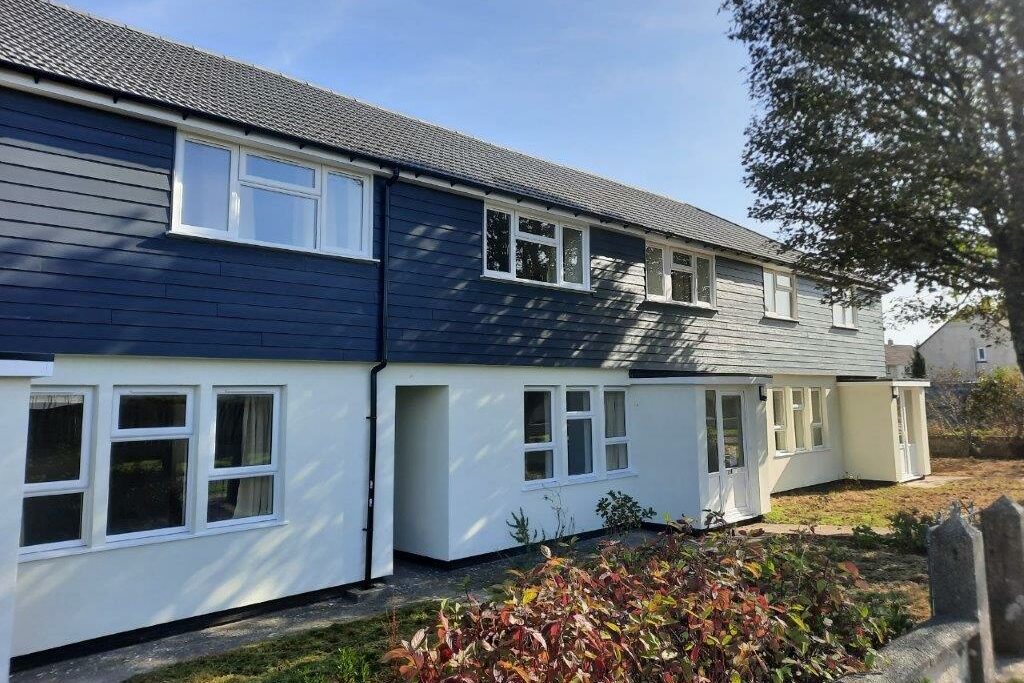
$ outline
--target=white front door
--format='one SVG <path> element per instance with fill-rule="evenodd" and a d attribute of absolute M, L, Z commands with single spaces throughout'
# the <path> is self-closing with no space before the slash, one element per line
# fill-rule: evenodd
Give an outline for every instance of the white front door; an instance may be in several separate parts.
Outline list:
<path fill-rule="evenodd" d="M 721 513 L 728 523 L 750 516 L 749 486 L 747 445 L 744 430 L 744 409 L 742 393 L 709 389 L 705 393 L 705 404 L 707 491 L 705 509 Z"/>
<path fill-rule="evenodd" d="M 916 446 L 914 436 L 915 432 L 913 406 L 913 397 L 909 389 L 899 389 L 897 396 L 897 426 L 900 454 L 903 468 L 902 479 L 916 478 L 920 476 L 917 470 Z"/>

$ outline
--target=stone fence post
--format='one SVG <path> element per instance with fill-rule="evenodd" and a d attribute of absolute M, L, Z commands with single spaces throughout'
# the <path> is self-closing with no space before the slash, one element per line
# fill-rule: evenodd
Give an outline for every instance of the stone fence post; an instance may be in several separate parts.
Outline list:
<path fill-rule="evenodd" d="M 984 541 L 985 567 L 993 644 L 996 652 L 1002 655 L 1019 657 L 1024 655 L 1024 509 L 1004 495 L 995 503 L 981 512 L 981 524 Z"/>
<path fill-rule="evenodd" d="M 930 530 L 928 556 L 932 609 L 934 617 L 973 621 L 978 624 L 978 634 L 969 644 L 970 683 L 989 683 L 995 680 L 995 671 L 986 574 L 983 535 L 961 516 L 959 505 L 955 505 L 944 522 Z"/>

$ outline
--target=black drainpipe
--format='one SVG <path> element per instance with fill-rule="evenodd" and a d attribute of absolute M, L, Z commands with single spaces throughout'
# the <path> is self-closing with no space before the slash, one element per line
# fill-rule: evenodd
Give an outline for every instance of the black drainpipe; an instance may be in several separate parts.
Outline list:
<path fill-rule="evenodd" d="M 368 417 L 370 427 L 368 460 L 369 466 L 366 512 L 364 586 L 369 587 L 372 583 L 372 572 L 374 529 L 374 519 L 377 447 L 378 403 L 378 374 L 388 366 L 388 295 L 389 273 L 390 197 L 392 185 L 399 179 L 399 171 L 396 167 L 384 185 L 384 213 L 379 270 L 379 298 L 377 328 L 378 348 L 378 361 L 370 371 L 370 413 Z"/>

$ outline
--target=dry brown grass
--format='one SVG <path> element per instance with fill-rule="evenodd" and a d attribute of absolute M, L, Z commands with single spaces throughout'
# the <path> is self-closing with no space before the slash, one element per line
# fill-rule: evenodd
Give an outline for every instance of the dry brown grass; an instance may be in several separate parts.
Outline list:
<path fill-rule="evenodd" d="M 882 528 L 888 525 L 888 516 L 900 511 L 913 509 L 929 513 L 945 509 L 955 500 L 972 502 L 979 507 L 988 506 L 1004 493 L 1017 500 L 1024 499 L 1024 460 L 969 459 L 965 458 L 933 458 L 932 463 L 933 476 L 954 476 L 963 478 L 930 488 L 860 481 L 851 479 L 774 495 L 772 499 L 772 510 L 765 518 L 767 522 L 801 524 L 824 524 L 845 526 L 868 525 Z"/>

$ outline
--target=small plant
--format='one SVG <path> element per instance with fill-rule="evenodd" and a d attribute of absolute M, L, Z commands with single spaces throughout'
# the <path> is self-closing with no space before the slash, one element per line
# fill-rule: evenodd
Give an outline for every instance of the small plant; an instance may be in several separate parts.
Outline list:
<path fill-rule="evenodd" d="M 640 528 L 644 522 L 655 515 L 655 510 L 651 507 L 642 507 L 636 499 L 623 492 L 611 490 L 597 502 L 596 511 L 603 521 L 605 528 L 614 533 L 619 534 L 632 530 Z"/>
<path fill-rule="evenodd" d="M 852 538 L 854 545 L 860 548 L 867 549 L 875 549 L 883 547 L 888 541 L 887 537 L 879 533 L 869 525 L 859 525 L 852 528 Z"/>
<path fill-rule="evenodd" d="M 560 488 L 553 494 L 544 494 L 544 500 L 548 502 L 555 517 L 555 529 L 551 538 L 555 540 L 564 539 L 571 539 L 575 532 L 575 517 L 567 513 L 565 505 L 563 501 Z"/>
<path fill-rule="evenodd" d="M 509 536 L 519 545 L 524 546 L 528 546 L 532 545 L 538 541 L 538 531 L 532 528 L 528 517 L 520 506 L 518 513 L 512 511 L 511 518 L 505 522 L 509 529 Z"/>
<path fill-rule="evenodd" d="M 331 680 L 340 683 L 372 683 L 377 677 L 374 675 L 370 657 L 351 648 L 345 647 L 338 651 L 332 662 Z"/>

